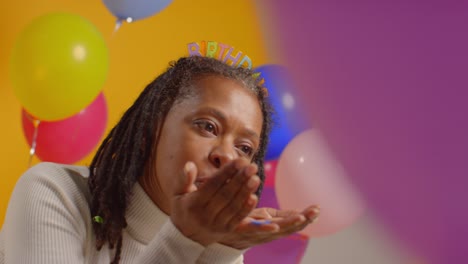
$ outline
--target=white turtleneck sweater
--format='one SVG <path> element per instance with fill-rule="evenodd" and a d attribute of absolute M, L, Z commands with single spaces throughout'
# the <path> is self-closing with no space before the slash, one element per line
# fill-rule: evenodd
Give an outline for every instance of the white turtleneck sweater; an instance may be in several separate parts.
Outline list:
<path fill-rule="evenodd" d="M 106 244 L 99 252 L 95 246 L 95 238 L 92 227 L 92 217 L 89 209 L 90 195 L 87 185 L 89 171 L 87 167 L 81 166 L 64 165 L 44 162 L 37 165 L 26 172 L 18 181 L 10 199 L 4 224 L 0 236 L 0 264 L 41 263 L 53 264 L 58 263 L 110 263 L 114 256 L 115 250 L 109 250 Z M 127 228 L 123 230 L 123 243 L 120 263 L 162 263 L 166 264 L 175 263 L 243 263 L 242 251 L 219 244 L 215 244 L 205 247 L 183 236 L 164 213 L 155 205 L 138 183 L 134 187 L 134 192 L 126 212 Z"/>

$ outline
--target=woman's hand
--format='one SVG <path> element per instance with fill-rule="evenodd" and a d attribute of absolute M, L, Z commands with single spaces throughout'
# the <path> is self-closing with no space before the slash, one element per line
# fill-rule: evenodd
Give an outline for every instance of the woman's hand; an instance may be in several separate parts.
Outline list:
<path fill-rule="evenodd" d="M 202 186 L 198 187 L 194 184 L 198 173 L 194 163 L 188 162 L 185 167 L 180 182 L 173 193 L 173 198 L 171 202 L 171 210 L 170 219 L 183 235 L 205 246 L 217 242 L 222 238 L 233 232 L 238 226 L 251 212 L 255 207 L 258 199 L 254 193 L 260 184 L 260 180 L 257 174 L 257 166 L 244 160 L 234 160 L 224 166 L 211 177 Z"/>
<path fill-rule="evenodd" d="M 298 232 L 310 224 L 317 220 L 319 213 L 319 206 L 311 206 L 300 212 L 292 210 L 279 210 L 272 208 L 260 208 L 254 209 L 250 215 L 244 219 L 232 233 L 224 237 L 219 243 L 238 249 L 245 249 L 257 245 L 269 242 L 289 235 Z"/>

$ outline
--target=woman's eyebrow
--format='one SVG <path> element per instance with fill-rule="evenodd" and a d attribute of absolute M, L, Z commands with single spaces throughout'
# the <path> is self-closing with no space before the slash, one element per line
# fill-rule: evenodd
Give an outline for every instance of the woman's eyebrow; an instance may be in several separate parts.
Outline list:
<path fill-rule="evenodd" d="M 225 123 L 227 122 L 227 118 L 225 114 L 217 109 L 210 107 L 206 107 L 201 110 L 203 112 L 207 112 L 214 115 L 215 117 L 219 119 L 223 122 Z M 243 132 L 243 134 L 244 132 L 247 136 L 252 137 L 258 140 L 260 139 L 260 136 L 254 131 L 250 129 L 246 128 L 245 128 Z"/>

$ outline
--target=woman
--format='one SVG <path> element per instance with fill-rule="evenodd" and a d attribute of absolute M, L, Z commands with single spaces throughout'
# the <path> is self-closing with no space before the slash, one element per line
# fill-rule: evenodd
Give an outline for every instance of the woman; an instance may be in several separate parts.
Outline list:
<path fill-rule="evenodd" d="M 318 207 L 310 207 L 301 212 L 276 210 L 267 208 L 255 209 L 264 179 L 263 160 L 271 123 L 270 107 L 266 99 L 266 92 L 250 70 L 233 67 L 211 58 L 194 56 L 180 59 L 149 84 L 104 140 L 89 167 L 42 163 L 35 166 L 21 177 L 11 197 L 0 241 L 0 255 L 4 254 L 2 263 L 222 263 L 243 263 L 242 253 L 250 247 L 277 239 L 298 231 L 312 222 L 318 215 Z"/>

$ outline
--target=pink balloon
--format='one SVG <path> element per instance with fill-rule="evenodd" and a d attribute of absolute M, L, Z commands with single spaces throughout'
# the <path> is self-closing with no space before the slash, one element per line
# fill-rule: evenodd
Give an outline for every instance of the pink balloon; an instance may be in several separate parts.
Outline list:
<path fill-rule="evenodd" d="M 279 158 L 276 174 L 276 191 L 279 204 L 281 209 L 296 209 L 301 210 L 309 205 L 316 204 L 321 207 L 321 212 L 318 221 L 300 232 L 307 236 L 322 236 L 334 233 L 352 224 L 362 213 L 364 209 L 364 203 L 359 194 L 354 188 L 348 179 L 342 167 L 333 156 L 319 132 L 315 129 L 311 129 L 303 132 L 294 138 L 287 146 Z"/>
<path fill-rule="evenodd" d="M 68 164 L 74 163 L 85 157 L 97 144 L 100 140 L 105 130 L 107 122 L 107 107 L 104 95 L 101 93 L 89 106 L 71 117 L 58 121 L 41 121 L 38 127 L 37 134 L 35 154 L 43 161 L 47 161 Z M 33 122 L 34 118 L 23 109 L 22 112 L 22 118 L 23 132 L 30 147 L 31 146 L 35 129 Z"/>

